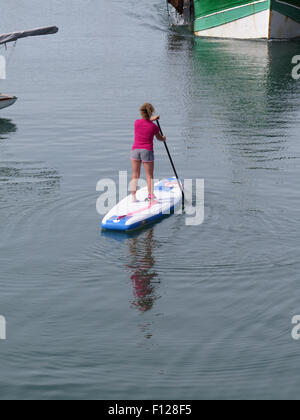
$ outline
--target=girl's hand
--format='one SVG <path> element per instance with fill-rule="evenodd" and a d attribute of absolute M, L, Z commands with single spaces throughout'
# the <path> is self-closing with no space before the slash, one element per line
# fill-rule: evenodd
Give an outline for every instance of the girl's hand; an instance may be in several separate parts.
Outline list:
<path fill-rule="evenodd" d="M 160 141 L 166 142 L 167 139 L 166 136 L 162 136 L 159 132 L 159 134 L 157 134 L 156 138 Z"/>
<path fill-rule="evenodd" d="M 160 118 L 159 114 L 158 116 L 152 116 L 151 119 L 152 122 L 156 121 L 160 119 Z"/>

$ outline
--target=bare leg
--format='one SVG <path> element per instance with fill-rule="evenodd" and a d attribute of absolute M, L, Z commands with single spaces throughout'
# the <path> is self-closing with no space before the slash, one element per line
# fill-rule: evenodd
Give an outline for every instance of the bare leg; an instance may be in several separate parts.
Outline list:
<path fill-rule="evenodd" d="M 136 196 L 138 184 L 139 178 L 140 180 L 141 168 L 141 161 L 132 160 L 131 159 L 133 172 L 131 184 L 131 189 L 134 203 L 136 200 Z"/>
<path fill-rule="evenodd" d="M 154 176 L 154 162 L 144 162 L 144 166 L 146 174 L 148 189 L 148 191 L 149 195 L 153 195 L 154 191 L 154 180 L 153 182 Z"/>

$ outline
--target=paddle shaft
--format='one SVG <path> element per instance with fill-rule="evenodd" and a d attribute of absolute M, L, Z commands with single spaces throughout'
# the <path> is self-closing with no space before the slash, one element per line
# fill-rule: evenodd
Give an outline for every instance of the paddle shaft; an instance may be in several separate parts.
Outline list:
<path fill-rule="evenodd" d="M 174 163 L 172 158 L 167 144 L 165 140 L 164 143 L 169 159 L 173 169 L 175 175 L 181 190 L 183 198 L 183 203 L 185 198 L 183 188 L 178 176 Z M 164 136 L 161 126 L 159 121 L 158 120 L 156 121 L 161 135 Z"/>

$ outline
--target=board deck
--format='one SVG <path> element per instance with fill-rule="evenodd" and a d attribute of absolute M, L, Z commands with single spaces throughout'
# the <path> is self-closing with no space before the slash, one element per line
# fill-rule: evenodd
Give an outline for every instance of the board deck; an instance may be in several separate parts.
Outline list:
<path fill-rule="evenodd" d="M 170 179 L 165 179 L 156 184 L 154 190 L 157 200 L 150 204 L 149 202 L 145 201 L 148 196 L 148 188 L 143 188 L 137 192 L 137 202 L 132 202 L 132 195 L 130 195 L 123 200 L 108 213 L 104 218 L 102 222 L 102 229 L 118 231 L 128 231 L 138 229 L 146 225 L 157 221 L 173 213 L 182 203 L 182 194 L 181 189 L 176 178 L 168 178 Z"/>

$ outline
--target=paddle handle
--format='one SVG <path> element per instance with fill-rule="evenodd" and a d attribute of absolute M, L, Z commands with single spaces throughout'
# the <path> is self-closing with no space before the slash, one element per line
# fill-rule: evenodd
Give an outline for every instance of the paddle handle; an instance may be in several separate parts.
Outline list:
<path fill-rule="evenodd" d="M 172 158 L 167 144 L 165 140 L 164 143 L 169 159 L 173 169 L 175 175 L 178 182 L 178 184 L 182 193 L 183 199 L 184 201 L 185 195 L 184 197 L 184 192 L 182 184 L 178 176 L 175 165 Z M 164 136 L 161 126 L 159 121 L 158 120 L 156 121 L 161 135 Z"/>

